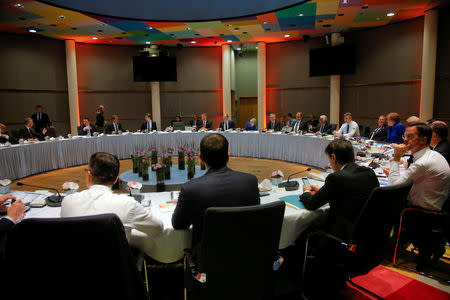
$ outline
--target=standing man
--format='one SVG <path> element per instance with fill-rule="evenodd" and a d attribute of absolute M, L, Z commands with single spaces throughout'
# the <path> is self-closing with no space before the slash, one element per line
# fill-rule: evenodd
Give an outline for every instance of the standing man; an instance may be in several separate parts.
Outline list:
<path fill-rule="evenodd" d="M 84 117 L 82 120 L 82 125 L 78 126 L 78 135 L 83 136 L 93 136 L 95 131 L 96 133 L 97 131 L 97 130 L 95 126 L 90 124 L 89 118 L 88 117 Z"/>
<path fill-rule="evenodd" d="M 201 129 L 212 130 L 212 122 L 208 120 L 207 119 L 207 113 L 202 113 L 201 118 Z"/>
<path fill-rule="evenodd" d="M 46 128 L 52 127 L 52 123 L 49 118 L 48 114 L 44 113 L 43 111 L 43 107 L 40 105 L 36 105 L 35 110 L 37 111 L 31 117 L 33 120 L 34 124 L 34 128 L 36 132 L 41 133 L 43 129 L 48 129 Z"/>
<path fill-rule="evenodd" d="M 308 123 L 302 119 L 304 118 L 303 117 L 302 112 L 297 112 L 296 114 L 296 118 L 293 127 L 293 132 L 297 133 L 301 131 L 304 131 L 308 129 Z"/>
<path fill-rule="evenodd" d="M 194 259 L 200 258 L 200 245 L 203 228 L 203 220 L 206 209 L 210 207 L 248 206 L 260 204 L 260 201 L 257 178 L 253 175 L 234 171 L 227 167 L 227 163 L 229 159 L 228 140 L 222 135 L 213 133 L 206 136 L 201 140 L 199 157 L 206 166 L 207 172 L 205 175 L 194 179 L 182 185 L 176 208 L 172 216 L 172 224 L 174 229 L 188 229 L 192 224 L 192 252 Z"/>
<path fill-rule="evenodd" d="M 224 131 L 229 129 L 233 129 L 235 128 L 235 124 L 234 121 L 230 120 L 229 121 L 229 116 L 228 114 L 224 114 L 223 119 L 223 121 L 221 121 L 219 128 Z"/>
<path fill-rule="evenodd" d="M 352 113 L 348 112 L 344 114 L 344 118 L 345 122 L 344 123 L 339 130 L 334 132 L 336 136 L 345 138 L 358 137 L 360 136 L 359 128 L 358 124 L 354 121 L 352 119 Z"/>
<path fill-rule="evenodd" d="M 282 125 L 280 121 L 276 120 L 276 116 L 275 113 L 271 113 L 269 117 L 269 121 L 267 123 L 267 127 L 266 125 L 267 130 L 280 131 L 281 131 L 282 127 Z"/>
<path fill-rule="evenodd" d="M 142 124 L 140 128 L 141 132 L 148 132 L 157 131 L 157 127 L 156 122 L 151 119 L 151 115 L 150 113 L 146 113 L 145 116 L 145 120 Z"/>
<path fill-rule="evenodd" d="M 378 117 L 378 125 L 371 134 L 370 136 L 370 140 L 372 140 L 382 142 L 386 142 L 387 140 L 387 120 L 386 116 L 382 115 Z"/>
<path fill-rule="evenodd" d="M 113 115 L 112 118 L 112 123 L 107 125 L 105 130 L 106 134 L 119 134 L 126 130 L 124 130 L 119 122 L 119 118 L 118 115 Z"/>

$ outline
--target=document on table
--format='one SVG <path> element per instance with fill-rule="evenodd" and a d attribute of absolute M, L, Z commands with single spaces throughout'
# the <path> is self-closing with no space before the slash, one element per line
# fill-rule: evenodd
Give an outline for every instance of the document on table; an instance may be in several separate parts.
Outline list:
<path fill-rule="evenodd" d="M 299 195 L 290 195 L 288 196 L 280 197 L 279 199 L 286 202 L 287 205 L 295 209 L 300 210 L 301 208 L 301 210 L 305 209 L 305 208 L 302 202 L 300 202 L 299 197 Z"/>
<path fill-rule="evenodd" d="M 16 197 L 17 200 L 21 200 L 26 206 L 32 202 L 37 204 L 42 202 L 45 203 L 45 198 L 46 198 L 50 195 L 52 195 L 52 193 L 41 193 L 35 192 L 19 191 L 15 191 L 11 194 Z"/>

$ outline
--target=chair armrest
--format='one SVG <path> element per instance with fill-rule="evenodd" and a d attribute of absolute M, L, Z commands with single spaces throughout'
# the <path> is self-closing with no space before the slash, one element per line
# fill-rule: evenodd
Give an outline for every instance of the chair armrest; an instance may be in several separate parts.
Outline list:
<path fill-rule="evenodd" d="M 342 246 L 351 252 L 355 252 L 356 244 L 350 241 L 345 241 L 342 239 L 333 235 L 328 233 L 321 230 L 315 230 L 308 235 L 308 240 L 311 235 L 318 235 L 337 242 Z"/>
<path fill-rule="evenodd" d="M 425 214 L 429 214 L 442 215 L 442 213 L 443 212 L 439 211 L 428 209 L 422 207 L 414 206 L 410 206 L 412 207 L 407 207 L 402 211 L 401 216 L 402 216 L 406 213 L 410 211 L 417 211 Z"/>

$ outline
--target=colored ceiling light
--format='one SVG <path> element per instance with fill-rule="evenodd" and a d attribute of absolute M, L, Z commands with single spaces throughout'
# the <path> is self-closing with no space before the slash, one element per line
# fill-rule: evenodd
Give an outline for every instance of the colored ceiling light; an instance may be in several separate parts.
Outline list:
<path fill-rule="evenodd" d="M 29 32 L 31 33 L 35 33 L 38 32 L 34 29 L 29 29 Z"/>
<path fill-rule="evenodd" d="M 391 17 L 395 15 L 396 14 L 392 12 L 386 14 L 388 15 L 386 16 Z"/>

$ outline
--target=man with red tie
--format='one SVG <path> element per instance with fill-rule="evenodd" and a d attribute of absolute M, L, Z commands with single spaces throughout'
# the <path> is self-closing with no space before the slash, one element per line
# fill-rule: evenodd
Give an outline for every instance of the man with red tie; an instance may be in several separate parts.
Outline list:
<path fill-rule="evenodd" d="M 44 136 L 47 131 L 45 127 L 42 131 L 42 134 L 34 131 L 33 128 L 34 122 L 33 124 L 33 119 L 28 117 L 24 121 L 24 127 L 19 130 L 19 137 L 20 139 L 29 140 L 31 141 L 36 140 L 43 139 L 43 134 Z"/>
<path fill-rule="evenodd" d="M 212 130 L 212 122 L 208 120 L 207 119 L 207 113 L 203 113 L 201 116 L 202 122 L 202 126 L 201 124 L 202 128 L 200 129 Z"/>

